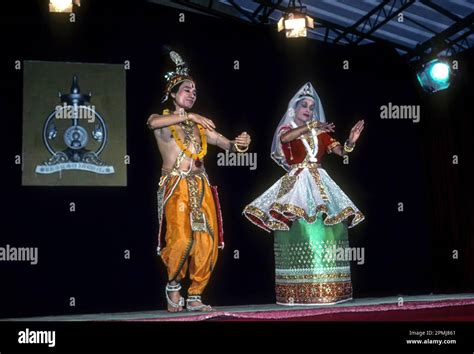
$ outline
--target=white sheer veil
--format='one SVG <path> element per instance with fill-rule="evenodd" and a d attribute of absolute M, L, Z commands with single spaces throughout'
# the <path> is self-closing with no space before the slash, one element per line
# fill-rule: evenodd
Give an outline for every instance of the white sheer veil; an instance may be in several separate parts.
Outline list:
<path fill-rule="evenodd" d="M 289 102 L 287 110 L 278 125 L 275 131 L 272 143 L 271 152 L 271 156 L 274 161 L 283 168 L 288 171 L 290 168 L 285 159 L 282 149 L 282 145 L 280 141 L 280 130 L 282 126 L 290 126 L 293 124 L 295 116 L 295 109 L 298 102 L 304 98 L 311 98 L 315 101 L 312 120 L 316 120 L 325 123 L 326 119 L 321 101 L 317 93 L 311 83 L 308 82 L 302 86 Z"/>

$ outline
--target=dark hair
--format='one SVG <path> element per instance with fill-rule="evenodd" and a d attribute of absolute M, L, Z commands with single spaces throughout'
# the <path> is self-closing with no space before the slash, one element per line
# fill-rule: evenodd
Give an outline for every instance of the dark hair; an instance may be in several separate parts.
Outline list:
<path fill-rule="evenodd" d="M 179 88 L 184 82 L 184 81 L 174 86 L 171 90 L 169 95 L 168 94 L 168 98 L 164 103 L 163 101 L 162 107 L 163 109 L 167 109 L 173 112 L 176 108 L 174 104 L 174 100 L 171 94 L 172 93 L 176 94 L 178 92 Z"/>
<path fill-rule="evenodd" d="M 306 94 L 302 94 L 298 96 L 297 102 L 298 102 L 303 99 L 306 98 L 311 98 L 314 102 L 315 100 L 315 99 L 312 95 Z"/>

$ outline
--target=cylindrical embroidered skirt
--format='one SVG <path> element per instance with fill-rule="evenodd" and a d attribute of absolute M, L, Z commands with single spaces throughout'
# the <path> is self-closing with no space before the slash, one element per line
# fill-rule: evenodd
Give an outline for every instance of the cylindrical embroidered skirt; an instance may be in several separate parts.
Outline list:
<path fill-rule="evenodd" d="M 345 221 L 332 225 L 325 225 L 320 215 L 314 223 L 308 223 L 301 218 L 294 221 L 289 231 L 274 231 L 274 245 L 276 272 L 276 298 L 277 304 L 286 305 L 301 305 L 332 304 L 352 299 L 352 287 L 349 260 L 342 260 L 336 256 L 338 249 L 345 249 L 349 247 L 348 239 L 347 222 Z"/>

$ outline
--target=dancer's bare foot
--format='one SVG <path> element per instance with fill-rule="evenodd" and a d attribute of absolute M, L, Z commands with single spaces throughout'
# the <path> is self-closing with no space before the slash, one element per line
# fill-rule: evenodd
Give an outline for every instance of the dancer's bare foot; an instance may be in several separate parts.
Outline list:
<path fill-rule="evenodd" d="M 168 292 L 169 294 L 169 296 L 172 302 L 176 304 L 179 304 L 179 300 L 181 299 L 181 296 L 179 291 L 171 291 L 173 292 Z M 183 311 L 183 306 L 174 307 L 174 306 L 169 303 L 168 302 L 167 307 L 168 312 L 179 312 Z"/>
<path fill-rule="evenodd" d="M 188 311 L 201 312 L 211 312 L 215 310 L 209 305 L 202 304 L 201 297 L 196 295 L 192 295 L 191 297 L 190 295 L 186 301 L 186 307 Z"/>
<path fill-rule="evenodd" d="M 181 297 L 180 293 L 181 285 L 175 281 L 168 283 L 165 290 L 166 294 L 167 304 L 167 308 L 168 312 L 174 312 L 172 313 L 184 311 L 183 310 L 184 302 L 184 298 Z"/>

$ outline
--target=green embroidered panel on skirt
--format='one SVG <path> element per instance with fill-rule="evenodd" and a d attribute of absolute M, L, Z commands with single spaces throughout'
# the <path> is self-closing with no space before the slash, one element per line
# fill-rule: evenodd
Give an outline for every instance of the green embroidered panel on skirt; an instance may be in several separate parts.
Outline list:
<path fill-rule="evenodd" d="M 307 304 L 330 303 L 346 300 L 352 298 L 352 288 L 350 274 L 350 265 L 348 260 L 342 260 L 337 256 L 349 247 L 348 238 L 347 223 L 343 222 L 333 225 L 324 225 L 320 215 L 315 222 L 310 224 L 301 219 L 296 220 L 292 225 L 289 231 L 274 231 L 274 244 L 276 272 L 276 291 L 277 303 L 286 304 Z"/>

